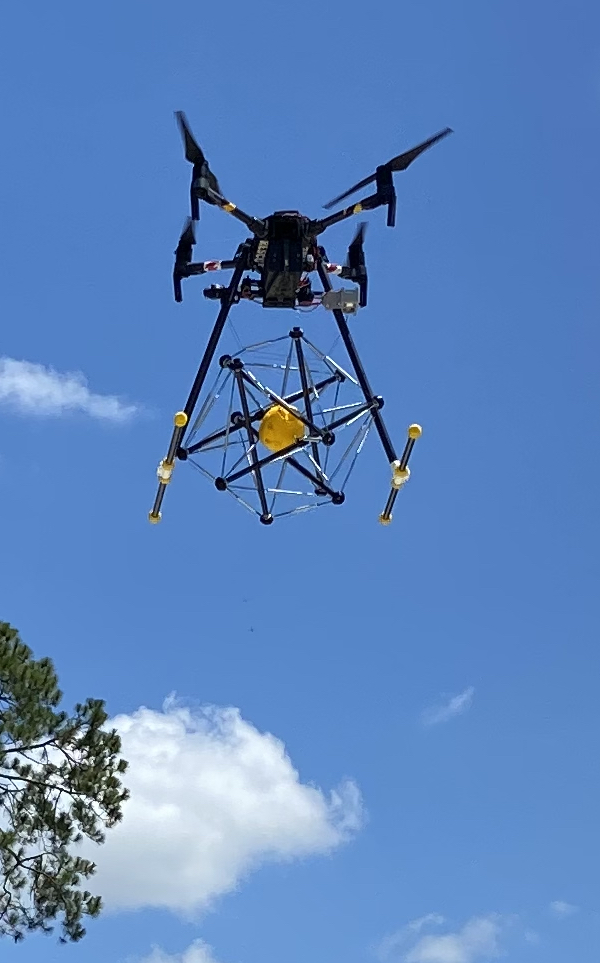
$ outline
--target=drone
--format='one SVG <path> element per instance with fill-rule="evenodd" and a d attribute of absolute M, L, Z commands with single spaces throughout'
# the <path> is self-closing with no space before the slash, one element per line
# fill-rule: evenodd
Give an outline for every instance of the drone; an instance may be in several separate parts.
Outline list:
<path fill-rule="evenodd" d="M 387 207 L 387 227 L 396 225 L 396 195 L 393 177 L 453 131 L 447 127 L 415 147 L 395 157 L 325 205 L 327 211 L 354 194 L 374 184 L 373 192 L 358 202 L 314 220 L 294 210 L 276 211 L 263 219 L 252 216 L 226 198 L 183 112 L 176 113 L 187 160 L 192 166 L 190 193 L 191 212 L 176 247 L 173 274 L 174 301 L 183 301 L 183 279 L 218 271 L 232 271 L 228 285 L 212 284 L 203 291 L 205 298 L 219 302 L 219 310 L 185 406 L 175 414 L 169 447 L 157 470 L 158 490 L 148 519 L 153 523 L 160 521 L 163 500 L 177 461 L 189 461 L 222 492 L 228 492 L 267 526 L 277 517 L 291 515 L 329 503 L 343 505 L 347 480 L 372 428 L 377 432 L 392 473 L 389 493 L 379 521 L 389 525 L 396 498 L 410 475 L 408 461 L 422 428 L 411 424 L 404 448 L 399 458 L 381 415 L 383 398 L 373 393 L 346 319 L 367 306 L 368 278 L 364 252 L 365 222 L 360 223 L 343 265 L 330 262 L 320 239 L 328 228 L 354 216 L 381 207 Z M 244 300 L 266 307 L 309 312 L 320 306 L 333 314 L 347 357 L 344 367 L 312 342 L 298 325 L 280 336 L 243 347 L 218 359 L 216 381 L 207 392 L 205 388 L 231 309 Z M 250 233 L 230 260 L 194 261 L 195 225 L 200 219 L 201 202 L 221 209 L 242 223 Z M 336 442 L 348 429 L 355 430 L 348 446 L 339 446 L 341 458 L 333 457 Z M 331 276 L 355 283 L 355 288 L 333 288 Z M 313 290 L 313 274 L 317 275 L 323 290 Z"/>

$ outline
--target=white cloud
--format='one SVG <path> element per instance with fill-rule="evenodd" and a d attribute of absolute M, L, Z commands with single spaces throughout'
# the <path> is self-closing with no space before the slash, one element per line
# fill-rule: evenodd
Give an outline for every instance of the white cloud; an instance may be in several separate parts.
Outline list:
<path fill-rule="evenodd" d="M 438 935 L 428 935 L 420 936 L 417 942 L 403 958 L 404 963 L 485 963 L 501 954 L 498 940 L 501 928 L 498 916 L 475 917 L 468 921 L 460 931 Z"/>
<path fill-rule="evenodd" d="M 413 933 L 420 933 L 425 928 L 431 926 L 438 926 L 443 925 L 445 921 L 444 917 L 439 914 L 433 913 L 429 913 L 424 916 L 409 922 L 406 927 L 406 931 Z"/>
<path fill-rule="evenodd" d="M 144 957 L 139 963 L 215 963 L 211 947 L 202 940 L 195 940 L 184 952 L 171 955 L 168 954 L 158 947 L 153 947 L 152 951 L 149 956 Z"/>
<path fill-rule="evenodd" d="M 573 904 L 560 900 L 557 900 L 550 903 L 550 910 L 554 916 L 562 919 L 572 915 L 578 911 L 578 907 Z"/>
<path fill-rule="evenodd" d="M 443 925 L 445 921 L 444 917 L 435 913 L 429 913 L 408 923 L 400 930 L 384 938 L 378 947 L 377 954 L 381 961 L 386 961 L 392 956 L 397 956 L 398 951 L 414 938 L 416 934 L 420 933 L 424 928 Z"/>
<path fill-rule="evenodd" d="M 423 931 L 434 927 L 439 928 L 445 924 L 444 918 L 438 914 L 431 913 L 409 923 L 396 933 L 386 938 L 382 943 L 379 950 L 380 959 L 385 960 L 391 957 L 401 963 L 488 963 L 491 959 L 500 955 L 499 938 L 504 920 L 495 915 L 471 918 L 459 931 L 439 934 L 423 934 Z"/>
<path fill-rule="evenodd" d="M 110 721 L 121 733 L 124 757 L 131 763 L 125 779 L 132 797 L 125 805 L 123 822 L 108 833 L 105 845 L 89 853 L 99 866 L 93 889 L 102 895 L 108 910 L 160 907 L 192 917 L 210 906 L 216 897 L 233 890 L 246 874 L 263 862 L 329 852 L 350 838 L 362 825 L 361 793 L 350 779 L 326 796 L 320 789 L 302 783 L 280 740 L 268 733 L 260 733 L 233 708 L 204 707 L 193 711 L 169 699 L 160 713 L 143 707 L 129 715 L 121 715 Z"/>
<path fill-rule="evenodd" d="M 425 710 L 422 715 L 422 721 L 424 725 L 430 726 L 446 722 L 455 717 L 467 711 L 472 704 L 475 689 L 471 685 L 459 694 L 451 698 L 447 702 L 430 707 Z"/>
<path fill-rule="evenodd" d="M 101 420 L 117 422 L 127 421 L 139 411 L 138 406 L 125 403 L 116 396 L 95 394 L 88 387 L 84 376 L 77 372 L 60 373 L 41 364 L 0 357 L 0 403 L 8 405 L 22 413 L 44 416 L 56 416 L 69 412 L 78 411 Z"/>

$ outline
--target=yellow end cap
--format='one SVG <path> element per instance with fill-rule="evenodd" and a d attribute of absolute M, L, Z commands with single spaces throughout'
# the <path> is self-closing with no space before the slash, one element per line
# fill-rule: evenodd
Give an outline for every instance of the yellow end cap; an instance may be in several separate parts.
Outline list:
<path fill-rule="evenodd" d="M 165 459 L 160 462 L 157 470 L 157 474 L 160 484 L 166 485 L 170 482 L 174 466 L 174 462 L 169 462 Z"/>
<path fill-rule="evenodd" d="M 403 469 L 397 468 L 393 471 L 391 483 L 393 489 L 399 490 L 410 478 L 410 469 L 406 467 Z"/>
<path fill-rule="evenodd" d="M 182 428 L 186 426 L 188 422 L 188 417 L 184 411 L 178 411 L 174 417 L 174 423 L 175 427 Z"/>
<path fill-rule="evenodd" d="M 382 525 L 386 526 L 390 524 L 393 516 L 391 514 L 386 516 L 383 512 L 379 517 L 379 521 Z"/>
<path fill-rule="evenodd" d="M 415 440 L 421 437 L 423 429 L 419 424 L 411 424 L 408 429 L 408 434 L 409 438 Z"/>
<path fill-rule="evenodd" d="M 150 511 L 148 515 L 148 520 L 149 518 L 150 523 L 155 524 L 159 523 L 162 517 L 161 513 L 155 514 L 151 511 Z"/>

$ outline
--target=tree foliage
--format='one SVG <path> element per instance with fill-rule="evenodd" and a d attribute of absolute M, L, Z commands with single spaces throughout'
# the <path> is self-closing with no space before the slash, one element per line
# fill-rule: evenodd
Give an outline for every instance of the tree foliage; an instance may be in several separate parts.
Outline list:
<path fill-rule="evenodd" d="M 121 744 L 118 734 L 105 728 L 107 717 L 103 701 L 91 699 L 76 706 L 73 716 L 58 709 L 62 696 L 51 659 L 36 659 L 9 623 L 0 622 L 0 933 L 21 941 L 28 931 L 51 932 L 58 920 L 61 928 L 60 941 L 78 941 L 85 933 L 82 917 L 99 915 L 102 900 L 84 888 L 84 882 L 95 872 L 95 864 L 77 854 L 77 844 L 86 838 L 102 844 L 105 830 L 121 820 L 122 805 L 128 795 L 120 780 L 128 765 L 120 756 Z"/>

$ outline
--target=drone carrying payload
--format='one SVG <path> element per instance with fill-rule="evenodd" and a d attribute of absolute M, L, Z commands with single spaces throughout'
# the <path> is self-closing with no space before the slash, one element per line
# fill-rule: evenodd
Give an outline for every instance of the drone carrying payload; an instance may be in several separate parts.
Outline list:
<path fill-rule="evenodd" d="M 419 155 L 451 133 L 450 127 L 377 168 L 375 172 L 325 205 L 325 210 L 374 182 L 376 191 L 359 202 L 316 220 L 294 211 L 277 211 L 265 218 L 254 218 L 226 199 L 182 112 L 176 113 L 192 175 L 190 190 L 191 213 L 176 247 L 173 280 L 175 301 L 183 301 L 182 279 L 215 271 L 232 270 L 229 284 L 206 287 L 203 294 L 221 305 L 184 409 L 176 413 L 169 448 L 158 469 L 158 490 L 148 519 L 155 523 L 160 520 L 162 502 L 177 460 L 189 461 L 221 491 L 227 491 L 268 526 L 275 518 L 331 503 L 342 504 L 345 499 L 344 487 L 372 426 L 379 436 L 392 473 L 390 491 L 379 521 L 389 524 L 397 495 L 409 477 L 408 461 L 422 428 L 411 424 L 403 453 L 398 457 L 381 415 L 383 399 L 373 393 L 345 318 L 367 305 L 367 272 L 364 253 L 365 223 L 361 223 L 350 245 L 345 265 L 330 262 L 318 240 L 327 228 L 362 212 L 386 205 L 388 226 L 395 225 L 396 197 L 392 174 L 405 170 Z M 332 313 L 348 357 L 346 369 L 310 341 L 296 325 L 286 335 L 251 344 L 219 357 L 216 379 L 207 392 L 205 387 L 231 308 L 243 300 L 257 302 L 265 308 L 300 309 L 321 305 Z M 238 248 L 233 259 L 193 262 L 194 224 L 200 217 L 200 201 L 220 208 L 242 222 L 252 234 Z M 356 283 L 354 288 L 333 288 L 331 275 Z M 317 273 L 323 290 L 313 291 L 311 275 Z M 338 441 L 351 428 L 349 445 Z"/>

